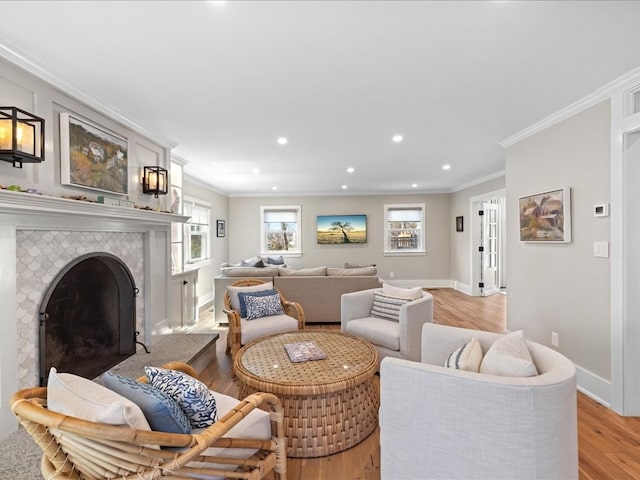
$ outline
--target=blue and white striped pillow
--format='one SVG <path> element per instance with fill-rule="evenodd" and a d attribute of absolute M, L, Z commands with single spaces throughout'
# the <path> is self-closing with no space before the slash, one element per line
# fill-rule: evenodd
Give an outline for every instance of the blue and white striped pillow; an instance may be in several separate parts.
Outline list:
<path fill-rule="evenodd" d="M 444 366 L 448 368 L 473 372 L 478 372 L 483 358 L 482 349 L 479 340 L 473 337 L 470 341 L 461 346 L 450 354 L 445 362 Z"/>
<path fill-rule="evenodd" d="M 399 321 L 399 312 L 401 306 L 413 300 L 386 295 L 379 293 L 375 293 L 371 312 L 371 316 L 395 321 Z"/>

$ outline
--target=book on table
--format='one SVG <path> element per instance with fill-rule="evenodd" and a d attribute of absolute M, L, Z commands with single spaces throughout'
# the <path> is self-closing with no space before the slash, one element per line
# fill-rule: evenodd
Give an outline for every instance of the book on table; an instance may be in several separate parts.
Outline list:
<path fill-rule="evenodd" d="M 322 350 L 314 341 L 307 341 L 305 342 L 299 342 L 287 344 L 284 345 L 290 360 L 295 363 L 316 360 L 321 360 L 326 358 L 326 354 Z"/>

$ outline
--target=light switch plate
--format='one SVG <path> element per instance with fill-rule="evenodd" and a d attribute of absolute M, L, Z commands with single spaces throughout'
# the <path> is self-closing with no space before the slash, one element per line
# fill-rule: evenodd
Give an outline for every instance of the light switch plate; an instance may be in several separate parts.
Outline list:
<path fill-rule="evenodd" d="M 608 258 L 609 256 L 609 243 L 607 242 L 598 241 L 594 241 L 593 248 L 593 252 L 595 257 Z"/>

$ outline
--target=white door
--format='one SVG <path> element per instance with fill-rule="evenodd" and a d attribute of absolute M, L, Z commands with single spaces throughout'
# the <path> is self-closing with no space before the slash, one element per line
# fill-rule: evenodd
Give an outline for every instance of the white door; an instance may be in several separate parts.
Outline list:
<path fill-rule="evenodd" d="M 498 221 L 499 215 L 499 205 L 492 203 L 483 203 L 482 208 L 483 212 L 481 226 L 482 233 L 481 256 L 481 291 L 483 296 L 490 295 L 499 292 L 498 273 L 498 231 L 499 225 Z"/>

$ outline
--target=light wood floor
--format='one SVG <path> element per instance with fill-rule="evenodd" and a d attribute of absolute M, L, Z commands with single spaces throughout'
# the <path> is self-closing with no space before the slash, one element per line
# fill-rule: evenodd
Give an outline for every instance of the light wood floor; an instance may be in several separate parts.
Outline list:
<path fill-rule="evenodd" d="M 579 471 L 581 480 L 617 480 L 640 479 L 640 417 L 621 417 L 584 395 L 578 392 Z M 380 460 L 379 433 L 377 429 L 372 435 L 355 447 L 344 452 L 327 457 L 311 459 L 288 459 L 289 478 L 293 480 L 378 480 L 380 476 L 379 465 Z M 434 297 L 434 323 L 498 332 L 502 332 L 506 327 L 505 317 L 507 296 L 498 294 L 485 298 L 468 296 L 451 289 L 430 289 Z M 217 344 L 217 358 L 203 371 L 202 380 L 213 389 L 237 397 L 238 383 L 232 375 L 230 357 L 224 354 L 226 339 L 223 331 Z M 339 325 L 310 325 L 309 328 L 339 328 Z"/>

